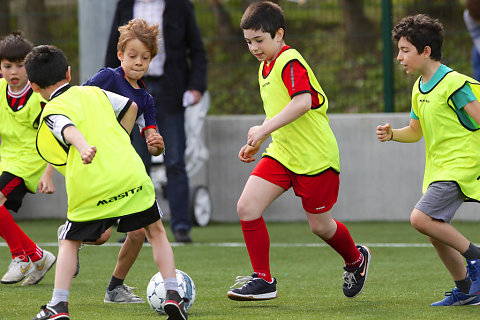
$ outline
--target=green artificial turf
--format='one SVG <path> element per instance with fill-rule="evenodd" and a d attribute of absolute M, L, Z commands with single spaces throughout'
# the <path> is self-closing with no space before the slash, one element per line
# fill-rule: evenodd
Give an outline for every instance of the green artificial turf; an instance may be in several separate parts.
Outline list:
<path fill-rule="evenodd" d="M 307 223 L 267 223 L 272 245 L 270 255 L 272 275 L 277 278 L 279 298 L 270 301 L 248 302 L 231 301 L 225 295 L 237 275 L 249 275 L 252 271 L 239 224 L 213 224 L 204 228 L 194 228 L 192 232 L 194 244 L 173 246 L 177 268 L 187 272 L 195 282 L 197 293 L 195 302 L 189 313 L 189 319 L 446 319 L 450 318 L 475 319 L 480 318 L 480 308 L 476 306 L 441 308 L 430 307 L 430 303 L 442 299 L 444 293 L 454 285 L 449 275 L 425 237 L 417 232 L 407 223 L 362 222 L 346 223 L 356 243 L 369 245 L 372 252 L 372 261 L 365 290 L 357 297 L 351 300 L 344 297 L 341 288 L 342 284 L 343 262 L 339 255 L 310 232 Z M 122 235 L 112 231 L 112 239 L 103 246 L 86 246 L 80 253 L 81 269 L 80 274 L 72 283 L 69 305 L 71 319 L 161 319 L 167 317 L 158 315 L 146 304 L 123 305 L 107 304 L 103 302 L 106 287 L 114 267 L 119 248 L 115 242 Z M 51 297 L 54 279 L 54 267 L 38 285 L 23 287 L 19 284 L 9 285 L 0 285 L 0 319 L 31 319 Z M 157 271 L 152 258 L 152 248 L 145 245 L 126 280 L 126 284 L 137 287 L 136 293 L 146 300 L 146 288 L 149 280 Z M 30 237 L 44 248 L 56 254 L 58 249 L 56 242 L 56 231 L 62 220 L 29 220 L 18 223 Z M 467 222 L 453 224 L 473 242 L 480 238 L 480 223 Z M 0 241 L 0 274 L 6 272 L 10 259 L 9 249 L 4 242 Z"/>

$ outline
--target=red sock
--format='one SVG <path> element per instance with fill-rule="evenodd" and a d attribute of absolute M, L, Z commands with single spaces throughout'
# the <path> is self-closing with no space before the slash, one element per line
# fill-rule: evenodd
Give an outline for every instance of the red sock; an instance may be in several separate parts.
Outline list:
<path fill-rule="evenodd" d="M 0 208 L 0 233 L 7 243 L 9 247 L 13 259 L 19 256 L 24 255 L 26 261 L 28 253 L 27 255 L 26 248 L 30 249 L 31 252 L 35 251 L 36 245 L 23 231 L 15 222 L 9 211 L 2 205 Z"/>
<path fill-rule="evenodd" d="M 240 221 L 246 245 L 254 272 L 261 278 L 269 282 L 272 281 L 270 272 L 269 261 L 269 249 L 270 247 L 269 234 L 262 216 L 258 219 L 249 221 Z"/>
<path fill-rule="evenodd" d="M 27 250 L 25 250 L 26 254 L 30 257 L 31 261 L 33 262 L 37 261 L 43 257 L 43 251 L 39 246 L 34 243 L 34 247 Z M 33 248 L 33 252 L 32 250 Z"/>
<path fill-rule="evenodd" d="M 337 225 L 337 229 L 333 237 L 325 241 L 329 245 L 342 256 L 345 262 L 345 266 L 349 269 L 354 269 L 360 266 L 363 261 L 363 257 L 362 255 L 356 246 L 346 226 L 341 223 L 341 222 L 334 220 Z"/>

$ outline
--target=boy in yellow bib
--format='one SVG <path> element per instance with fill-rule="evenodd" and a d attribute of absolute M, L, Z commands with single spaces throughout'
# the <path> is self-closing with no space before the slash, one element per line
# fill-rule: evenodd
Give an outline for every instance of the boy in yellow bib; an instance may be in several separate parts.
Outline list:
<path fill-rule="evenodd" d="M 377 127 L 377 136 L 380 141 L 417 142 L 423 136 L 425 141 L 426 159 L 423 186 L 423 195 L 412 211 L 410 220 L 413 227 L 429 237 L 439 256 L 455 282 L 456 288 L 446 292 L 443 300 L 433 303 L 431 306 L 480 305 L 480 255 L 480 248 L 474 245 L 454 228 L 450 223 L 460 205 L 466 201 L 480 201 L 480 133 L 479 129 L 480 117 L 480 83 L 473 79 L 451 69 L 440 62 L 443 37 L 443 26 L 439 21 L 422 14 L 403 18 L 393 29 L 393 39 L 398 42 L 399 53 L 397 57 L 407 74 L 421 73 L 412 90 L 412 105 L 409 126 L 393 130 L 388 123 Z M 468 268 L 464 266 L 466 257 Z"/>
<path fill-rule="evenodd" d="M 26 57 L 26 67 L 33 90 L 40 93 L 48 102 L 42 114 L 37 136 L 37 149 L 40 155 L 51 164 L 64 168 L 68 202 L 67 220 L 62 236 L 55 277 L 55 285 L 51 301 L 36 315 L 35 319 L 69 319 L 68 308 L 68 300 L 69 290 L 76 267 L 78 249 L 82 241 L 96 241 L 106 229 L 119 219 L 119 231 L 127 232 L 144 227 L 147 237 L 153 248 L 154 260 L 165 281 L 167 292 L 164 308 L 170 319 L 187 319 L 183 299 L 178 295 L 173 253 L 161 221 L 162 213 L 156 201 L 153 184 L 146 172 L 142 161 L 130 143 L 129 136 L 137 115 L 137 106 L 129 99 L 96 87 L 82 86 L 70 86 L 70 68 L 62 51 L 53 46 L 38 46 Z"/>
<path fill-rule="evenodd" d="M 301 197 L 304 211 L 313 233 L 322 239 L 344 259 L 343 290 L 344 295 L 349 298 L 356 297 L 364 288 L 371 256 L 369 249 L 364 246 L 356 246 L 346 226 L 332 217 L 331 210 L 337 199 L 339 184 L 339 157 L 337 144 L 327 117 L 328 100 L 311 69 L 301 55 L 294 49 L 286 45 L 283 38 L 285 31 L 285 21 L 282 9 L 278 5 L 268 1 L 254 2 L 246 9 L 240 24 L 250 52 L 261 62 L 258 75 L 261 96 L 263 101 L 266 118 L 262 125 L 250 128 L 246 145 L 242 147 L 239 153 L 239 159 L 247 163 L 255 161 L 254 157 L 267 137 L 271 134 L 272 142 L 251 174 L 238 201 L 237 210 L 253 270 L 252 276 L 237 277 L 237 282 L 226 295 L 233 300 L 264 300 L 277 298 L 276 279 L 271 276 L 269 262 L 269 253 L 270 245 L 268 231 L 262 216 L 264 211 L 274 200 L 291 187 L 297 196 Z"/>
<path fill-rule="evenodd" d="M 40 158 L 35 148 L 35 139 L 42 107 L 45 103 L 41 96 L 33 92 L 29 84 L 24 64 L 25 57 L 34 46 L 17 31 L 0 39 L 0 69 L 3 77 L 0 81 L 0 135 L 1 139 L 0 152 L 0 235 L 8 244 L 12 257 L 8 270 L 1 279 L 1 284 L 14 284 L 26 278 L 21 285 L 33 285 L 39 282 L 56 261 L 55 255 L 41 248 L 25 234 L 21 228 L 16 224 L 10 212 L 16 212 L 21 206 L 23 198 L 26 193 L 35 193 L 38 185 L 39 193 L 54 193 L 54 186 L 52 180 L 53 167 L 46 168 L 46 162 Z"/>

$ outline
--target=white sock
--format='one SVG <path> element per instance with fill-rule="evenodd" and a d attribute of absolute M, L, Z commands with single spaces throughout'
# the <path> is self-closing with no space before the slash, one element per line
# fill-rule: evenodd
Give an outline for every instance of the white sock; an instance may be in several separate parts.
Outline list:
<path fill-rule="evenodd" d="M 178 292 L 178 283 L 176 278 L 166 278 L 164 281 L 165 290 L 167 291 L 169 290 L 173 290 Z"/>
<path fill-rule="evenodd" d="M 51 301 L 47 304 L 50 306 L 54 306 L 60 302 L 68 302 L 69 290 L 63 289 L 58 289 L 54 288 Z"/>

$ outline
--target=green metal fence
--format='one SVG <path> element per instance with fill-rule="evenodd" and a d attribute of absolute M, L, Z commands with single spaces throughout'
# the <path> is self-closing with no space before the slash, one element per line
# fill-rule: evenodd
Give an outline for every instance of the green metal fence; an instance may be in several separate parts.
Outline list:
<path fill-rule="evenodd" d="M 330 112 L 342 113 L 359 112 L 408 111 L 410 107 L 410 91 L 416 76 L 406 76 L 395 59 L 397 50 L 390 41 L 391 26 L 407 14 L 425 13 L 440 19 L 444 24 L 446 32 L 442 62 L 463 73 L 472 74 L 470 57 L 472 42 L 464 25 L 462 16 L 465 0 L 432 0 L 426 1 L 404 0 L 314 0 L 298 1 L 277 0 L 284 9 L 287 21 L 286 42 L 300 51 L 313 69 L 329 100 Z M 263 113 L 256 76 L 259 62 L 249 53 L 238 25 L 245 6 L 251 0 L 193 0 L 197 18 L 208 54 L 209 64 L 208 82 L 212 100 L 210 114 L 240 114 Z M 20 10 L 17 4 L 27 0 L 0 0 L 0 21 L 8 17 L 11 29 L 22 28 L 22 16 L 30 19 L 43 14 L 48 22 L 43 26 L 49 30 L 49 38 L 37 39 L 36 43 L 49 43 L 56 44 L 65 51 L 72 66 L 74 82 L 78 82 L 78 33 L 77 0 L 44 0 L 47 9 L 43 12 L 27 12 Z M 17 5 L 10 7 L 10 14 L 6 15 L 1 6 L 6 2 Z"/>
<path fill-rule="evenodd" d="M 463 22 L 464 1 L 444 0 L 419 1 L 407 0 L 366 0 L 362 1 L 316 0 L 307 0 L 303 5 L 290 1 L 279 1 L 284 10 L 287 21 L 286 42 L 290 45 L 298 49 L 310 64 L 329 99 L 331 112 L 363 112 L 406 111 L 410 110 L 410 91 L 416 76 L 406 76 L 395 59 L 397 50 L 391 40 L 391 26 L 407 15 L 425 13 L 441 20 L 445 27 L 444 58 L 442 62 L 463 73 L 472 74 L 470 56 L 472 43 Z M 209 84 L 213 101 L 211 113 L 261 113 L 262 109 L 256 76 L 258 61 L 247 52 L 238 24 L 244 8 L 244 1 L 222 1 L 238 34 L 231 36 L 226 36 L 218 32 L 211 6 L 206 1 L 196 0 L 195 3 L 198 20 L 210 55 L 209 76 Z M 360 20 L 361 26 L 351 26 L 355 19 Z M 362 13 L 365 20 L 361 20 Z"/>

